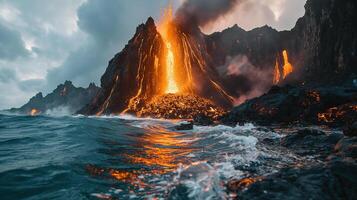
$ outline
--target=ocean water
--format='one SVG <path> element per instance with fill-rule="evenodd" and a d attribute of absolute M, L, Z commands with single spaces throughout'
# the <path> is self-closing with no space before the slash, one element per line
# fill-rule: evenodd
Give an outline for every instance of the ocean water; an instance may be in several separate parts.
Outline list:
<path fill-rule="evenodd" d="M 47 116 L 30 116 L 8 115 L 2 114 L 0 120 L 0 199 L 4 200 L 9 199 L 230 199 L 235 195 L 226 191 L 225 183 L 233 178 L 242 178 L 252 176 L 263 176 L 275 172 L 283 167 L 309 161 L 277 146 L 265 145 L 264 140 L 279 140 L 282 135 L 276 133 L 272 128 L 256 127 L 251 124 L 233 127 L 224 126 L 208 127 L 195 126 L 192 131 L 176 131 L 172 128 L 179 121 L 169 121 L 146 119 L 139 119 L 128 116 L 121 117 Z"/>

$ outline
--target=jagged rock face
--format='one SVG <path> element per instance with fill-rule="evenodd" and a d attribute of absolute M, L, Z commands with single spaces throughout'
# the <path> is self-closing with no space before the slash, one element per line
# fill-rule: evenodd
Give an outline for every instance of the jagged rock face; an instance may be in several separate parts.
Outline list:
<path fill-rule="evenodd" d="M 337 82 L 341 81 L 342 77 L 348 77 L 357 73 L 357 12 L 357 2 L 353 0 L 337 1 L 339 0 L 309 0 L 305 7 L 306 11 L 305 16 L 299 19 L 294 29 L 291 31 L 291 35 L 287 45 L 296 52 L 300 52 L 295 56 L 299 56 L 301 60 L 299 64 L 303 69 L 301 79 L 310 82 Z M 322 74 L 324 76 L 318 76 Z"/>
<path fill-rule="evenodd" d="M 56 89 L 51 93 L 44 97 L 41 92 L 37 94 L 29 100 L 29 102 L 24 105 L 20 108 L 14 108 L 9 111 L 14 112 L 25 114 L 31 114 L 32 110 L 36 110 L 35 114 L 42 114 L 52 110 L 52 111 L 65 109 L 68 114 L 73 114 L 85 105 L 89 103 L 99 92 L 100 88 L 91 83 L 88 88 L 74 87 L 71 81 L 67 81 L 63 84 L 58 85 Z"/>
<path fill-rule="evenodd" d="M 250 31 L 245 31 L 236 25 L 221 32 L 215 33 L 206 37 L 208 52 L 211 56 L 216 66 L 220 66 L 225 64 L 227 56 L 246 55 L 251 63 L 255 66 L 261 68 L 272 68 L 274 65 L 277 53 L 281 51 L 279 40 L 279 32 L 267 26 L 262 27 L 254 29 Z"/>
<path fill-rule="evenodd" d="M 268 90 L 272 84 L 273 70 L 277 57 L 281 63 L 282 58 L 281 54 L 283 49 L 280 44 L 279 39 L 279 32 L 267 26 L 254 29 L 250 31 L 245 31 L 236 25 L 221 32 L 215 33 L 206 37 L 207 50 L 212 60 L 213 64 L 219 71 L 225 87 L 229 93 L 237 97 L 250 92 L 256 87 L 260 87 L 262 91 Z M 237 67 L 235 70 L 230 68 L 235 65 Z"/>
<path fill-rule="evenodd" d="M 81 112 L 87 114 L 106 114 L 119 113 L 127 108 L 130 100 L 135 101 L 132 105 L 139 106 L 147 99 L 155 94 L 162 93 L 165 88 L 162 88 L 160 83 L 164 78 L 165 71 L 163 70 L 164 62 L 158 58 L 164 53 L 164 45 L 161 37 L 157 31 L 152 17 L 145 24 L 143 24 L 138 27 L 136 33 L 126 46 L 123 51 L 118 54 L 110 61 L 107 69 L 101 79 L 101 85 L 103 89 L 102 93 L 97 97 L 93 101 L 88 107 L 84 108 Z"/>
<path fill-rule="evenodd" d="M 282 60 L 281 52 L 286 49 L 289 53 L 289 59 L 296 69 L 289 81 L 295 81 L 316 84 L 322 84 L 334 82 L 342 82 L 344 77 L 356 77 L 357 71 L 357 2 L 353 0 L 340 1 L 336 0 L 308 0 L 305 6 L 306 12 L 304 16 L 299 19 L 295 27 L 290 31 L 283 31 L 279 32 L 266 26 L 249 31 L 245 31 L 237 26 L 230 28 L 219 33 L 215 33 L 207 37 L 208 50 L 217 67 L 223 65 L 227 56 L 246 55 L 251 63 L 258 68 L 270 68 L 272 72 L 275 63 L 275 59 Z M 239 78 L 236 82 L 245 82 L 244 78 Z M 230 82 L 234 81 L 231 76 Z"/>

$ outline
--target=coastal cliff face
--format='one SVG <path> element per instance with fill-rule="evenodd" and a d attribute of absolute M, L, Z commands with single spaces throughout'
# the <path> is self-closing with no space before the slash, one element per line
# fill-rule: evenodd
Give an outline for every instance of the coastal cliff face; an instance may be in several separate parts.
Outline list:
<path fill-rule="evenodd" d="M 236 26 L 227 29 L 221 32 L 215 33 L 206 37 L 208 51 L 217 67 L 226 65 L 227 57 L 233 57 L 237 55 L 243 55 L 247 57 L 252 66 L 258 69 L 267 69 L 272 75 L 276 60 L 282 63 L 282 51 L 286 49 L 289 54 L 289 61 L 294 65 L 294 73 L 283 83 L 294 83 L 317 84 L 336 83 L 343 82 L 347 78 L 352 78 L 356 76 L 357 72 L 357 20 L 357 2 L 352 0 L 339 1 L 337 0 L 308 0 L 305 6 L 305 15 L 298 20 L 295 27 L 289 31 L 283 31 L 279 32 L 267 26 L 246 31 Z M 237 78 L 226 76 L 230 81 L 242 82 L 249 77 L 244 77 Z"/>
<path fill-rule="evenodd" d="M 58 85 L 56 89 L 51 93 L 44 97 L 41 92 L 37 94 L 29 100 L 29 102 L 19 108 L 13 108 L 9 110 L 11 112 L 35 115 L 40 114 L 44 114 L 52 111 L 58 113 L 64 112 L 67 114 L 72 114 L 79 110 L 78 108 L 80 108 L 87 104 L 97 95 L 100 90 L 93 82 L 86 88 L 76 87 L 69 81 L 67 81 L 63 84 Z"/>
<path fill-rule="evenodd" d="M 305 7 L 306 11 L 305 15 L 297 23 L 294 29 L 291 30 L 290 38 L 286 43 L 287 47 L 293 50 L 295 56 L 301 60 L 298 63 L 301 69 L 301 80 L 313 83 L 321 83 L 340 82 L 347 78 L 356 76 L 357 72 L 357 2 L 353 0 L 345 0 L 341 1 L 335 0 L 308 0 Z"/>
<path fill-rule="evenodd" d="M 200 80 L 200 89 L 195 88 L 193 93 L 225 105 L 232 103 L 230 97 L 239 99 L 243 96 L 250 98 L 258 96 L 268 91 L 273 84 L 274 71 L 277 64 L 281 71 L 285 61 L 283 51 L 288 52 L 289 61 L 294 67 L 294 71 L 278 83 L 281 85 L 289 84 L 300 85 L 315 85 L 334 84 L 346 81 L 352 81 L 356 74 L 357 66 L 356 52 L 357 46 L 356 2 L 351 0 L 342 1 L 330 0 L 308 0 L 305 6 L 306 12 L 304 16 L 297 21 L 296 25 L 292 30 L 279 32 L 267 26 L 247 31 L 235 26 L 211 35 L 204 35 L 197 29 L 194 33 L 188 32 L 183 34 L 176 40 L 185 40 L 195 43 L 197 52 L 193 52 L 193 55 L 199 54 L 199 59 L 189 57 L 189 61 L 194 67 L 195 80 Z M 93 100 L 90 105 L 83 108 L 80 113 L 89 115 L 118 114 L 126 110 L 133 111 L 139 110 L 153 97 L 158 94 L 162 94 L 165 89 L 162 83 L 166 78 L 165 60 L 160 57 L 167 52 L 165 42 L 157 30 L 153 19 L 149 18 L 147 22 L 138 27 L 136 33 L 123 50 L 110 61 L 107 69 L 101 79 L 101 85 L 103 89 Z M 203 62 L 206 70 L 199 70 Z M 177 60 L 186 60 L 183 56 Z M 217 83 L 220 89 L 215 89 Z M 243 103 L 239 101 L 234 103 Z"/>
<path fill-rule="evenodd" d="M 281 46 L 277 48 L 287 49 L 295 70 L 285 82 L 293 85 L 294 87 L 287 86 L 282 88 L 276 87 L 269 92 L 257 98 L 251 100 L 233 109 L 223 120 L 227 123 L 243 122 L 251 121 L 264 124 L 302 122 L 315 124 L 318 123 L 341 127 L 341 125 L 350 126 L 356 120 L 357 106 L 357 90 L 356 86 L 357 64 L 357 59 L 356 55 L 357 47 L 357 2 L 350 0 L 341 1 L 331 0 L 308 0 L 305 7 L 306 11 L 305 15 L 299 19 L 295 27 L 290 31 L 278 32 L 279 37 L 277 41 Z"/>

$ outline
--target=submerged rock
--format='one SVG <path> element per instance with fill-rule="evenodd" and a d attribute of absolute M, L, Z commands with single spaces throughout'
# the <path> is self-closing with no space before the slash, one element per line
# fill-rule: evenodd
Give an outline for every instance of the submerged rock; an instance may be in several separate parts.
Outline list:
<path fill-rule="evenodd" d="M 354 124 L 348 125 L 346 126 L 343 131 L 344 133 L 344 135 L 349 136 L 357 136 L 357 122 L 352 123 Z M 355 119 L 357 119 L 356 117 Z"/>
<path fill-rule="evenodd" d="M 303 129 L 296 132 L 292 133 L 281 139 L 281 145 L 288 148 L 293 152 L 299 155 L 304 156 L 311 156 L 322 159 L 326 158 L 332 151 L 334 147 L 337 143 L 344 135 L 337 133 L 333 133 L 328 135 L 321 131 L 314 129 Z"/>
<path fill-rule="evenodd" d="M 175 129 L 180 131 L 185 130 L 192 130 L 193 128 L 193 122 L 191 121 L 186 121 L 182 122 L 174 127 Z"/>

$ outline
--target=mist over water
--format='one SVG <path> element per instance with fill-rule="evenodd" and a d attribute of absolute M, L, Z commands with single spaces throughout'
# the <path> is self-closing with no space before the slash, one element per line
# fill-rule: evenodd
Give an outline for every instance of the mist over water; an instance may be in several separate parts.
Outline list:
<path fill-rule="evenodd" d="M 229 127 L 223 125 L 212 127 L 195 126 L 194 130 L 182 132 L 174 131 L 172 127 L 178 122 L 135 118 L 130 116 L 122 117 L 93 117 L 71 116 L 52 117 L 48 116 L 18 116 L 0 115 L 0 187 L 1 199 L 149 199 L 153 198 L 190 199 L 228 199 L 234 195 L 227 192 L 224 184 L 232 178 L 243 178 L 249 176 L 260 176 L 268 174 L 296 162 L 312 162 L 305 158 L 297 156 L 284 149 L 267 146 L 260 142 L 267 138 L 278 141 L 281 136 L 270 129 L 264 129 L 248 124 L 243 126 Z"/>

